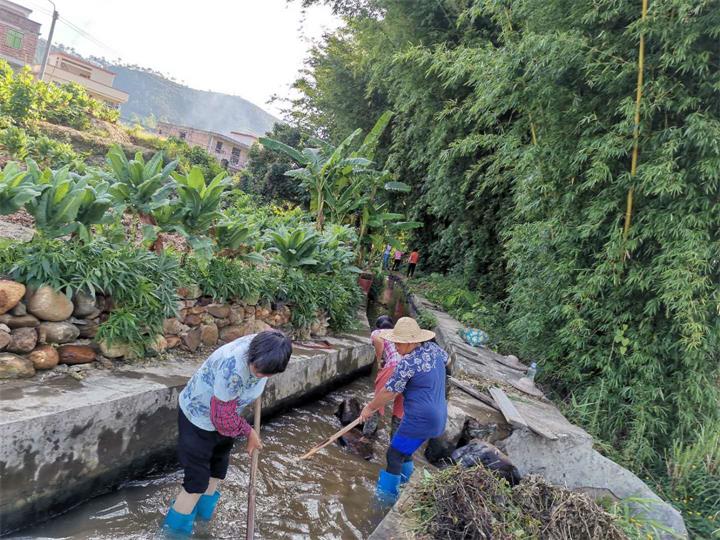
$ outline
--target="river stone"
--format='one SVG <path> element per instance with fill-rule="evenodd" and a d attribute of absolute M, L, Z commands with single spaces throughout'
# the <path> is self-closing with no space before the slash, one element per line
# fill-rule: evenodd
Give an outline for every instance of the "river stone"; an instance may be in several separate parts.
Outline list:
<path fill-rule="evenodd" d="M 14 316 L 9 314 L 0 315 L 0 323 L 7 325 L 11 329 L 25 327 L 36 327 L 41 323 L 38 319 L 32 315 Z"/>
<path fill-rule="evenodd" d="M 105 357 L 110 358 L 114 358 L 127 357 L 131 356 L 131 352 L 130 348 L 127 344 L 119 343 L 115 343 L 110 345 L 103 341 L 99 343 L 100 350 Z"/>
<path fill-rule="evenodd" d="M 201 341 L 201 330 L 198 326 L 197 328 L 193 328 L 184 335 L 182 337 L 182 341 L 185 347 L 191 352 L 195 352 L 200 345 Z"/>
<path fill-rule="evenodd" d="M 13 330 L 10 336 L 11 339 L 6 348 L 9 352 L 18 353 L 29 353 L 34 349 L 37 343 L 38 336 L 36 330 L 33 328 L 18 328 Z"/>
<path fill-rule="evenodd" d="M 30 299 L 27 306 L 29 312 L 42 320 L 49 321 L 63 321 L 67 319 L 72 315 L 74 308 L 72 301 L 64 294 L 54 291 L 51 287 L 44 285 L 37 290 Z"/>
<path fill-rule="evenodd" d="M 201 343 L 207 346 L 211 346 L 216 345 L 219 337 L 218 327 L 214 324 L 205 324 L 200 327 L 201 333 Z"/>
<path fill-rule="evenodd" d="M 216 326 L 220 329 L 228 326 L 231 324 L 229 319 L 216 319 L 214 322 Z"/>
<path fill-rule="evenodd" d="M 243 307 L 239 306 L 233 306 L 228 316 L 229 322 L 233 325 L 241 323 L 245 319 L 246 311 Z"/>
<path fill-rule="evenodd" d="M 76 364 L 86 364 L 94 361 L 96 357 L 96 353 L 94 349 L 87 345 L 62 345 L 58 350 L 59 357 L 61 363 L 73 365 Z"/>
<path fill-rule="evenodd" d="M 78 338 L 80 334 L 80 330 L 74 325 L 68 322 L 43 322 L 38 326 L 39 342 L 42 343 L 58 343 L 56 344 L 68 343 Z"/>
<path fill-rule="evenodd" d="M 14 316 L 23 316 L 27 315 L 27 309 L 26 305 L 22 302 L 19 302 L 15 307 L 10 310 L 10 314 Z"/>
<path fill-rule="evenodd" d="M 3 323 L 0 323 L 0 331 L 5 332 L 9 334 L 11 331 L 10 327 Z"/>
<path fill-rule="evenodd" d="M 51 369 L 58 365 L 59 361 L 59 355 L 56 349 L 50 345 L 40 345 L 28 355 L 36 370 L 42 370 Z"/>
<path fill-rule="evenodd" d="M 226 342 L 230 342 L 235 340 L 248 334 L 249 333 L 244 325 L 232 325 L 224 327 L 220 330 L 219 337 L 221 341 Z"/>
<path fill-rule="evenodd" d="M 196 299 L 200 297 L 202 293 L 198 285 L 191 285 L 190 286 L 178 288 L 177 292 L 179 297 L 183 299 Z"/>
<path fill-rule="evenodd" d="M 98 317 L 93 319 L 71 319 L 71 321 L 74 325 L 78 327 L 80 333 L 79 336 L 84 339 L 91 339 L 95 337 L 98 331 L 99 325 L 99 321 Z"/>
<path fill-rule="evenodd" d="M 98 311 L 96 301 L 94 297 L 86 293 L 78 292 L 74 297 L 73 301 L 74 305 L 73 316 L 80 318 L 83 318 L 91 315 Z"/>
<path fill-rule="evenodd" d="M 202 322 L 202 318 L 200 315 L 192 314 L 186 314 L 183 319 L 183 323 L 188 326 L 193 327 L 199 326 Z"/>
<path fill-rule="evenodd" d="M 182 324 L 179 319 L 175 318 L 168 318 L 163 321 L 163 333 L 167 335 L 179 335 L 183 333 L 188 330 L 188 327 Z"/>
<path fill-rule="evenodd" d="M 226 304 L 211 304 L 206 307 L 208 313 L 209 313 L 214 317 L 220 319 L 224 319 L 229 317 L 231 310 L 230 306 Z"/>
<path fill-rule="evenodd" d="M 182 341 L 181 337 L 176 336 L 172 335 L 174 336 L 167 336 L 166 338 L 167 346 L 167 350 L 176 348 Z"/>
<path fill-rule="evenodd" d="M 168 347 L 168 343 L 165 337 L 159 334 L 156 337 L 153 343 L 149 347 L 150 350 L 155 353 L 158 354 L 162 353 L 166 351 Z"/>
<path fill-rule="evenodd" d="M 4 350 L 6 346 L 10 343 L 11 340 L 10 333 L 3 330 L 0 330 L 0 351 Z"/>
<path fill-rule="evenodd" d="M 0 314 L 3 314 L 16 306 L 26 293 L 26 289 L 23 284 L 10 280 L 0 280 Z"/>
<path fill-rule="evenodd" d="M 0 353 L 0 379 L 7 379 L 26 378 L 34 376 L 35 372 L 32 361 L 27 358 L 10 353 Z"/>

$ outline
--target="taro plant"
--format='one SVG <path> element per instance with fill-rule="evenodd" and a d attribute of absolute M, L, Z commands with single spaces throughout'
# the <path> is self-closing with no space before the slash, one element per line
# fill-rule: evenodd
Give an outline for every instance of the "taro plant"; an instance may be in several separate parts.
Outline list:
<path fill-rule="evenodd" d="M 9 162 L 0 173 L 0 215 L 12 214 L 39 195 L 42 191 L 32 182 L 32 178 L 14 162 Z"/>

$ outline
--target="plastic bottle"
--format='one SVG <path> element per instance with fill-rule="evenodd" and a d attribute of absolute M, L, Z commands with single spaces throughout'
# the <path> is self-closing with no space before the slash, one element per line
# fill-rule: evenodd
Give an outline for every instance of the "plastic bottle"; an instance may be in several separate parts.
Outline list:
<path fill-rule="evenodd" d="M 532 362 L 529 369 L 528 369 L 525 377 L 531 381 L 534 381 L 536 373 L 537 373 L 537 364 L 536 362 Z"/>

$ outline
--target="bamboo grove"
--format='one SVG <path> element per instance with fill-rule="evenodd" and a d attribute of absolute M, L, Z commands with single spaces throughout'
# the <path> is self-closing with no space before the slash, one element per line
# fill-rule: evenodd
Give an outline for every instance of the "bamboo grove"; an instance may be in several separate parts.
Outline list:
<path fill-rule="evenodd" d="M 701 436 L 717 439 L 720 348 L 720 1 L 708 0 L 602 0 L 575 2 L 568 0 L 342 0 L 328 2 L 347 23 L 316 46 L 296 87 L 301 92 L 288 111 L 299 126 L 336 141 L 390 109 L 396 114 L 379 150 L 389 171 L 414 189 L 399 209 L 425 226 L 413 232 L 429 269 L 461 276 L 466 284 L 503 312 L 505 338 L 519 354 L 542 362 L 543 376 L 595 436 L 613 446 L 615 455 L 637 470 L 660 468 L 672 448 L 693 446 Z"/>

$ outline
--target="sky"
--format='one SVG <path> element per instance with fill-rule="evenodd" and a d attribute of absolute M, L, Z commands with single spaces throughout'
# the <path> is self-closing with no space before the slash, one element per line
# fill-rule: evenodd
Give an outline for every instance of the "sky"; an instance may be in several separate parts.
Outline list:
<path fill-rule="evenodd" d="M 298 1 L 273 0 L 54 0 L 61 18 L 57 23 L 53 42 L 71 46 L 81 54 L 100 56 L 113 60 L 120 58 L 127 63 L 148 67 L 169 75 L 193 88 L 216 91 L 241 96 L 278 117 L 282 104 L 268 104 L 273 94 L 284 98 L 290 95 L 289 85 L 295 80 L 313 40 L 319 39 L 324 32 L 339 27 L 340 21 L 324 6 L 315 6 L 303 12 Z M 49 31 L 52 7 L 48 0 L 13 0 L 33 10 L 30 18 L 42 24 L 41 34 L 46 38 Z M 90 36 L 85 36 L 61 20 L 67 20 Z"/>

